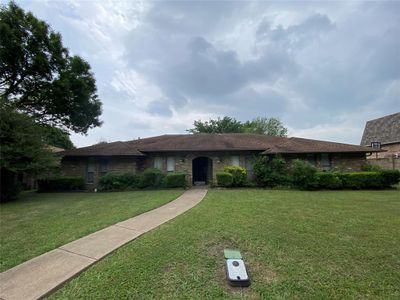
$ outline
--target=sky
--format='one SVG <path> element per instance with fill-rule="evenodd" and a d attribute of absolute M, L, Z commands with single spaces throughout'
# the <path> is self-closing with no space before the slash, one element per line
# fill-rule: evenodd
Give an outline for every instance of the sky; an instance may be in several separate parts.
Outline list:
<path fill-rule="evenodd" d="M 102 126 L 89 131 L 87 135 L 71 134 L 71 140 L 79 147 L 105 141 L 129 140 L 163 134 L 184 133 L 192 127 L 193 121 L 228 116 L 244 121 L 259 117 L 279 117 L 289 130 L 289 136 L 293 136 L 355 144 L 359 144 L 366 121 L 400 111 L 400 1 L 342 1 L 296 2 L 282 1 L 273 2 L 215 1 L 88 1 L 65 0 L 61 1 L 16 1 L 18 5 L 50 24 L 53 30 L 61 33 L 64 44 L 72 54 L 82 56 L 91 66 L 97 82 L 98 94 L 103 103 Z"/>

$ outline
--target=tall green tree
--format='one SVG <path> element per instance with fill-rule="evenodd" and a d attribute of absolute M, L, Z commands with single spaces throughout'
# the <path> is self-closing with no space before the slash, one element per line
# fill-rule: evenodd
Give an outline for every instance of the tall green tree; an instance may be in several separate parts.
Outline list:
<path fill-rule="evenodd" d="M 200 120 L 194 121 L 193 128 L 186 131 L 193 133 L 229 133 L 242 132 L 242 125 L 240 121 L 238 121 L 234 118 L 226 116 L 222 118 L 218 117 L 217 119 L 211 119 L 208 121 L 204 121 L 204 122 Z"/>
<path fill-rule="evenodd" d="M 243 123 L 231 117 L 226 116 L 222 118 L 212 119 L 208 121 L 204 121 L 198 120 L 193 122 L 193 128 L 186 131 L 193 133 L 249 133 L 262 134 L 274 136 L 279 136 L 283 137 L 287 135 L 287 128 L 283 124 L 278 118 L 266 118 L 258 117 L 250 121 L 247 121 Z"/>
<path fill-rule="evenodd" d="M 288 130 L 278 118 L 277 118 L 258 117 L 250 121 L 247 121 L 243 124 L 244 132 L 262 134 L 274 136 L 278 136 L 283 137 L 287 136 L 287 134 Z"/>
<path fill-rule="evenodd" d="M 47 23 L 37 19 L 31 12 L 27 13 L 11 1 L 10 3 L 0 7 L 0 89 L 1 105 L 6 106 L 33 117 L 36 123 L 62 127 L 81 133 L 86 133 L 88 129 L 101 125 L 99 118 L 101 111 L 101 103 L 96 93 L 96 84 L 89 64 L 79 56 L 70 56 L 68 49 L 63 46 L 61 35 L 53 31 Z"/>
<path fill-rule="evenodd" d="M 79 56 L 71 56 L 67 48 L 63 47 L 61 35 L 51 29 L 47 23 L 36 18 L 32 13 L 24 11 L 13 2 L 0 6 L 0 135 L 1 149 L 0 170 L 3 178 L 16 178 L 16 174 L 21 173 L 31 174 L 34 176 L 43 175 L 57 165 L 58 158 L 48 150 L 48 144 L 68 148 L 72 146 L 67 131 L 71 130 L 75 132 L 85 134 L 90 129 L 100 125 L 101 103 L 97 95 L 96 83 L 89 64 Z M 9 195 L 14 194 L 15 189 L 11 187 Z M 7 186 L 17 186 L 11 182 L 7 182 Z"/>

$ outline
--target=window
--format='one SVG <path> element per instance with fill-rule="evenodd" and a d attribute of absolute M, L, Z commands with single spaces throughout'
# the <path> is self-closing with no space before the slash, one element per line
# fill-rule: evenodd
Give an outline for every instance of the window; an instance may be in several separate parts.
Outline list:
<path fill-rule="evenodd" d="M 251 156 L 246 156 L 245 159 L 245 166 L 247 173 L 247 177 L 250 179 L 254 178 L 253 177 L 253 157 Z"/>
<path fill-rule="evenodd" d="M 371 147 L 374 149 L 381 149 L 381 142 L 371 142 Z"/>
<path fill-rule="evenodd" d="M 93 158 L 89 158 L 88 161 L 87 168 L 87 172 L 86 181 L 89 185 L 90 184 L 94 183 L 95 165 L 95 160 Z"/>
<path fill-rule="evenodd" d="M 161 157 L 155 157 L 154 160 L 154 168 L 161 170 L 162 168 L 162 161 Z"/>
<path fill-rule="evenodd" d="M 321 168 L 322 170 L 327 171 L 331 170 L 332 165 L 331 164 L 331 159 L 329 155 L 330 154 L 321 154 L 321 158 L 320 162 Z"/>
<path fill-rule="evenodd" d="M 314 154 L 307 154 L 307 160 L 311 165 L 316 166 L 316 155 Z"/>
<path fill-rule="evenodd" d="M 239 156 L 232 156 L 231 159 L 231 165 L 234 166 L 240 166 L 240 163 Z"/>
<path fill-rule="evenodd" d="M 167 157 L 167 172 L 171 172 L 175 171 L 175 158 L 173 157 Z"/>
<path fill-rule="evenodd" d="M 99 173 L 100 177 L 105 175 L 107 173 L 108 169 L 108 161 L 104 159 L 102 159 L 101 161 L 100 159 Z"/>

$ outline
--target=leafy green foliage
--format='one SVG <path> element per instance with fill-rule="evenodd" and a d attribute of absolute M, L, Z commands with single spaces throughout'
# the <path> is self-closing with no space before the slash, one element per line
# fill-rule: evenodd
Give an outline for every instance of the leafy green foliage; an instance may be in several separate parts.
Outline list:
<path fill-rule="evenodd" d="M 34 175 L 44 174 L 50 169 L 56 167 L 59 161 L 58 157 L 48 151 L 43 143 L 43 132 L 41 128 L 37 126 L 32 118 L 25 115 L 6 108 L 0 108 L 0 144 L 1 142 L 0 153 L 1 157 L 0 164 L 0 168 L 5 168 L 16 173 L 21 172 L 25 172 Z"/>
<path fill-rule="evenodd" d="M 319 172 L 315 174 L 318 182 L 318 188 L 323 189 L 333 189 L 331 190 L 341 189 L 343 186 L 342 181 L 339 176 L 341 176 L 337 173 L 329 172 Z"/>
<path fill-rule="evenodd" d="M 399 183 L 400 181 L 400 170 L 381 170 L 380 173 L 382 177 L 382 184 L 387 187 L 389 187 Z"/>
<path fill-rule="evenodd" d="M 163 184 L 164 179 L 166 175 L 159 170 L 160 169 L 152 168 L 147 168 L 141 175 L 141 180 L 140 187 L 143 188 L 158 188 L 162 186 Z"/>
<path fill-rule="evenodd" d="M 258 117 L 250 121 L 246 121 L 243 125 L 243 128 L 244 132 L 252 133 L 269 135 L 271 136 L 275 136 L 286 137 L 288 131 L 280 120 L 279 118 L 274 118 Z"/>
<path fill-rule="evenodd" d="M 67 132 L 61 129 L 55 127 L 44 125 L 46 126 L 42 126 L 43 128 L 43 143 L 47 145 L 58 147 L 64 149 L 72 149 L 75 147 L 70 139 L 70 134 Z"/>
<path fill-rule="evenodd" d="M 291 177 L 293 186 L 302 190 L 313 190 L 318 187 L 318 183 L 316 175 L 317 169 L 308 162 L 300 159 L 296 159 L 292 161 L 291 170 Z"/>
<path fill-rule="evenodd" d="M 233 178 L 232 186 L 234 187 L 238 187 L 245 186 L 247 178 L 247 174 L 246 169 L 236 166 L 228 166 L 224 167 L 224 172 L 226 172 L 232 174 Z"/>
<path fill-rule="evenodd" d="M 204 122 L 200 120 L 194 121 L 193 128 L 188 130 L 188 132 L 193 133 L 234 133 L 243 132 L 242 123 L 231 117 L 226 116 L 221 119 L 219 116 L 216 120 L 211 119 Z"/>
<path fill-rule="evenodd" d="M 216 175 L 217 181 L 217 185 L 223 187 L 228 187 L 232 186 L 233 180 L 233 176 L 231 173 L 225 172 L 217 172 Z"/>
<path fill-rule="evenodd" d="M 382 170 L 382 168 L 380 166 L 371 164 L 371 163 L 367 161 L 368 162 L 365 162 L 362 166 L 362 171 L 373 172 L 378 172 Z"/>
<path fill-rule="evenodd" d="M 283 159 L 279 158 L 275 158 L 269 159 L 265 156 L 258 156 L 253 158 L 253 171 L 257 185 L 264 187 L 275 187 L 281 185 L 286 185 L 288 182 L 286 163 Z"/>
<path fill-rule="evenodd" d="M 70 56 L 68 50 L 62 44 L 61 34 L 55 32 L 44 22 L 38 19 L 29 12 L 27 13 L 17 6 L 13 1 L 0 7 L 0 91 L 1 105 L 23 112 L 33 117 L 35 122 L 48 125 L 62 126 L 77 132 L 85 133 L 89 129 L 100 125 L 101 103 L 96 94 L 96 84 L 88 63 L 78 56 Z"/>
<path fill-rule="evenodd" d="M 42 179 L 38 180 L 38 191 L 41 192 L 57 192 L 64 191 L 79 190 L 83 190 L 85 186 L 85 181 L 83 177 L 77 176 L 61 176 L 63 177 L 58 177 Z"/>
<path fill-rule="evenodd" d="M 287 130 L 282 123 L 278 118 L 263 118 L 259 117 L 249 121 L 243 123 L 231 117 L 226 116 L 222 118 L 218 117 L 216 120 L 212 119 L 204 122 L 200 120 L 194 121 L 193 128 L 186 131 L 193 133 L 248 133 L 263 134 L 275 136 L 282 136 L 282 137 L 287 135 Z"/>
<path fill-rule="evenodd" d="M 139 174 L 136 174 L 132 172 L 109 172 L 100 178 L 98 185 L 99 191 L 121 191 L 135 189 L 139 188 L 141 186 L 142 178 Z"/>
<path fill-rule="evenodd" d="M 20 192 L 22 191 L 22 186 L 20 182 L 18 181 L 16 173 L 4 168 L 0 168 L 1 175 L 0 180 L 1 178 L 0 198 L 0 202 L 5 202 L 13 200 L 15 200 Z"/>
<path fill-rule="evenodd" d="M 380 172 L 354 172 L 350 173 L 342 173 L 338 175 L 342 181 L 344 188 L 353 189 L 366 189 L 383 188 L 383 179 Z"/>
<path fill-rule="evenodd" d="M 176 172 L 178 173 L 168 173 L 164 180 L 165 184 L 165 187 L 170 188 L 175 188 L 179 187 L 184 188 L 187 186 L 187 182 L 186 177 L 188 176 L 184 173 L 180 173 Z"/>

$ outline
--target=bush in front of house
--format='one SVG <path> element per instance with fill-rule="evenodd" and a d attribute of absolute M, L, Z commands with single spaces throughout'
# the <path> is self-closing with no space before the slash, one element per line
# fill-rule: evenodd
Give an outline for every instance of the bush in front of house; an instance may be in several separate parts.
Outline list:
<path fill-rule="evenodd" d="M 389 187 L 393 185 L 398 184 L 400 181 L 400 170 L 381 170 L 380 173 L 382 177 L 382 183 L 385 187 Z"/>
<path fill-rule="evenodd" d="M 217 185 L 223 187 L 228 187 L 232 186 L 233 180 L 233 176 L 231 173 L 225 172 L 217 172 L 216 175 L 217 181 Z"/>
<path fill-rule="evenodd" d="M 166 175 L 159 170 L 160 169 L 152 168 L 148 168 L 141 174 L 141 178 L 140 187 L 143 188 L 157 188 L 162 187 L 163 183 L 164 183 L 164 179 Z"/>
<path fill-rule="evenodd" d="M 316 175 L 317 180 L 318 184 L 318 188 L 323 189 L 330 189 L 335 190 L 344 188 L 343 187 L 342 181 L 340 178 L 338 173 L 332 172 L 317 172 Z"/>
<path fill-rule="evenodd" d="M 100 177 L 98 185 L 99 191 L 115 191 L 132 189 L 136 189 L 140 187 L 141 181 L 141 175 L 131 172 L 110 172 L 104 175 L 105 176 Z"/>
<path fill-rule="evenodd" d="M 227 166 L 225 167 L 224 168 L 224 172 L 230 173 L 232 175 L 233 179 L 232 186 L 235 187 L 240 187 L 245 185 L 247 180 L 247 173 L 245 169 L 241 167 L 235 166 Z"/>
<path fill-rule="evenodd" d="M 37 181 L 38 185 L 38 192 L 49 192 L 64 191 L 79 190 L 83 190 L 85 186 L 85 181 L 83 177 L 77 176 L 63 176 L 61 177 L 56 177 L 50 178 L 40 179 Z"/>
<path fill-rule="evenodd" d="M 341 179 L 343 184 L 343 188 L 348 189 L 367 189 L 382 188 L 384 187 L 383 182 L 383 178 L 380 172 L 367 172 L 363 171 L 365 172 L 339 173 L 340 180 Z"/>
<path fill-rule="evenodd" d="M 301 190 L 314 190 L 318 188 L 318 179 L 316 175 L 318 169 L 312 165 L 308 162 L 300 159 L 294 159 L 291 165 L 291 181 L 293 186 Z"/>
<path fill-rule="evenodd" d="M 266 187 L 270 187 L 283 186 L 288 184 L 289 179 L 287 173 L 286 163 L 283 159 L 278 157 L 270 159 L 265 156 L 257 156 L 259 157 L 254 157 L 253 162 L 253 172 L 256 182 L 258 186 Z"/>
<path fill-rule="evenodd" d="M 186 175 L 185 173 L 169 173 L 171 174 L 167 174 L 164 180 L 165 186 L 165 187 L 170 188 L 175 188 L 180 187 L 184 188 L 187 186 Z"/>

